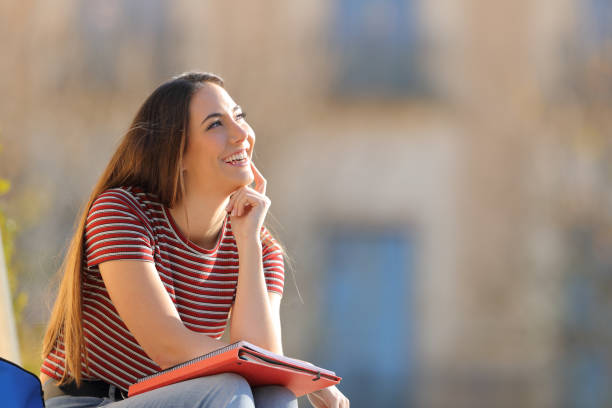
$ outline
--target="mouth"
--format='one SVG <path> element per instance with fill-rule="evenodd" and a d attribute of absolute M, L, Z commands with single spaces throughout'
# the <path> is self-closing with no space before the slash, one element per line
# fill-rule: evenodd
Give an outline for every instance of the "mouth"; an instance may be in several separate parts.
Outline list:
<path fill-rule="evenodd" d="M 248 165 L 250 161 L 250 159 L 248 155 L 245 150 L 238 151 L 240 152 L 235 153 L 230 156 L 223 159 L 224 163 L 225 163 L 232 166 L 236 166 L 240 167 Z"/>

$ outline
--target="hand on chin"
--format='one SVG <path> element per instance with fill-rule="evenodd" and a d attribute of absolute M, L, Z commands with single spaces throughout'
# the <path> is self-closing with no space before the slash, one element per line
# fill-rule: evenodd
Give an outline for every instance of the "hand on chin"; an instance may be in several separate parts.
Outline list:
<path fill-rule="evenodd" d="M 249 187 L 248 184 L 242 185 L 232 191 L 226 210 L 230 214 L 233 233 L 238 242 L 245 238 L 252 237 L 258 237 L 265 217 L 268 209 L 271 203 L 270 199 L 265 195 L 267 182 L 251 162 L 251 168 L 256 176 L 254 178 L 255 184 L 254 188 Z"/>

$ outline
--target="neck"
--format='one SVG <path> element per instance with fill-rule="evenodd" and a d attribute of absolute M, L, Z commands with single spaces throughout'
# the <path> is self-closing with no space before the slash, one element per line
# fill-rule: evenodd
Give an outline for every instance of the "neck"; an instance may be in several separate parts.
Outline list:
<path fill-rule="evenodd" d="M 198 192 L 192 190 L 190 194 L 186 194 L 176 205 L 169 210 L 178 227 L 182 234 L 195 244 L 207 249 L 213 248 L 217 241 L 219 233 L 223 225 L 224 219 L 227 213 L 225 209 L 229 201 L 229 195 Z"/>

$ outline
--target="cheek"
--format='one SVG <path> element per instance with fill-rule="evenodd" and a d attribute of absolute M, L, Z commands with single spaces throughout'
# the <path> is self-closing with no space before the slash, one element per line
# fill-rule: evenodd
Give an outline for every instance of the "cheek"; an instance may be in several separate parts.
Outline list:
<path fill-rule="evenodd" d="M 248 136 L 248 140 L 251 147 L 250 148 L 252 152 L 253 148 L 253 147 L 255 143 L 256 138 L 254 133 L 250 133 L 252 134 Z"/>
<path fill-rule="evenodd" d="M 202 169 L 216 166 L 220 156 L 223 151 L 223 145 L 219 141 L 212 139 L 205 140 L 199 139 L 201 140 L 196 140 L 189 146 L 187 151 L 183 158 L 185 165 L 187 169 L 191 168 L 194 171 L 202 171 Z"/>

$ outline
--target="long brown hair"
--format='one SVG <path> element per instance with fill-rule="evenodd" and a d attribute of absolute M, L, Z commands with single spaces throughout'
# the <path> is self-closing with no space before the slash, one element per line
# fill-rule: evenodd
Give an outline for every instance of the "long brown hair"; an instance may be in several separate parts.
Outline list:
<path fill-rule="evenodd" d="M 62 278 L 43 341 L 42 354 L 44 359 L 57 346 L 58 339 L 63 341 L 65 352 L 65 368 L 60 384 L 73 380 L 79 385 L 82 379 L 81 361 L 87 362 L 82 325 L 82 272 L 84 257 L 83 238 L 88 212 L 96 198 L 107 189 L 122 186 L 139 186 L 148 192 L 156 194 L 163 205 L 170 207 L 181 200 L 184 190 L 181 162 L 187 145 L 187 134 L 189 123 L 189 107 L 192 96 L 207 81 L 224 87 L 223 79 L 213 73 L 188 72 L 175 77 L 159 86 L 143 103 L 91 194 L 78 219 L 75 231 L 62 264 L 58 272 Z"/>

